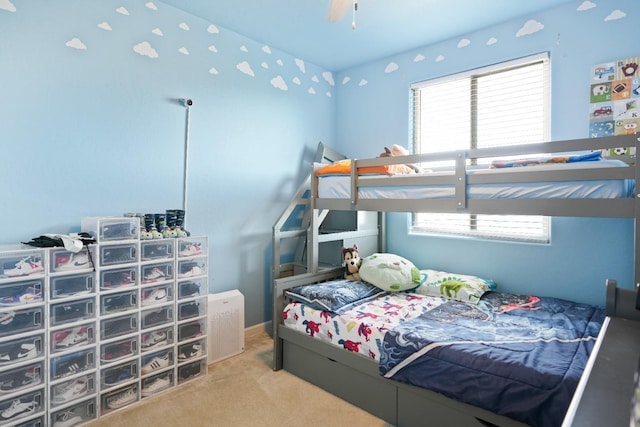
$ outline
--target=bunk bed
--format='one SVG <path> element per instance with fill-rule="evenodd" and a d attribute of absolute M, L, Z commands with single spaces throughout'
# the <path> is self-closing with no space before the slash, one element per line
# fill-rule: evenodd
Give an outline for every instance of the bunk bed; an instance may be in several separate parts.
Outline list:
<path fill-rule="evenodd" d="M 293 289 L 338 281 L 343 277 L 344 268 L 321 269 L 318 262 L 321 223 L 328 210 L 392 212 L 459 212 L 481 214 L 547 215 L 552 216 L 637 218 L 640 213 L 634 185 L 640 178 L 633 156 L 624 165 L 618 160 L 565 162 L 569 158 L 575 159 L 585 153 L 622 147 L 638 148 L 640 139 L 635 135 L 621 136 L 485 149 L 476 149 L 434 154 L 348 160 L 348 173 L 321 176 L 315 172 L 322 166 L 316 166 L 311 176 L 310 220 L 306 239 L 308 263 L 307 273 L 274 280 L 273 299 L 274 370 L 285 369 L 311 382 L 397 426 L 444 425 L 477 426 L 518 426 L 544 423 L 551 418 L 536 418 L 535 408 L 529 408 L 533 415 L 520 418 L 512 413 L 500 413 L 493 407 L 460 400 L 438 389 L 434 391 L 403 380 L 387 379 L 378 359 L 350 351 L 291 327 L 287 311 L 301 303 L 291 299 Z M 609 317 L 639 318 L 640 299 L 635 289 L 620 289 L 612 282 L 607 284 L 607 319 L 595 325 L 605 330 Z M 452 159 L 455 163 L 453 170 L 411 174 L 366 174 L 364 168 L 385 168 L 391 165 L 415 164 Z M 522 164 L 516 159 L 540 156 L 544 164 L 549 158 L 564 164 L 492 169 L 477 166 L 483 158 L 505 158 L 503 164 Z M 591 344 L 574 347 L 588 354 L 571 369 L 578 369 L 577 376 L 592 363 L 588 352 L 598 347 L 602 331 L 593 344 L 593 331 L 588 332 L 590 320 L 599 318 L 597 313 L 583 322 Z M 576 385 L 576 372 L 573 372 L 573 381 L 562 405 L 568 405 Z M 634 270 L 636 281 L 640 278 L 640 262 L 636 256 Z M 635 253 L 639 254 L 639 227 L 635 227 Z M 320 309 L 321 316 L 335 321 L 337 313 L 328 314 Z M 615 192 L 600 193 L 602 187 L 616 186 Z M 552 422 L 559 425 L 562 419 L 556 414 Z M 561 193 L 554 192 L 553 187 L 562 187 Z"/>

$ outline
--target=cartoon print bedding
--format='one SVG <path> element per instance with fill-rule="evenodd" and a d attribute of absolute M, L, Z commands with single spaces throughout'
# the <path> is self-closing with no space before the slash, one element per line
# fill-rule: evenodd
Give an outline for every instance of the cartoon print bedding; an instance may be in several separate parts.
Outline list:
<path fill-rule="evenodd" d="M 290 303 L 285 309 L 285 325 L 378 361 L 381 375 L 402 382 L 432 390 L 452 398 L 534 426 L 557 426 L 561 424 L 604 320 L 604 311 L 600 308 L 559 299 L 493 292 L 486 292 L 476 306 L 439 297 L 431 297 L 400 291 L 356 306 L 339 315 L 326 311 L 313 309 L 300 303 Z"/>

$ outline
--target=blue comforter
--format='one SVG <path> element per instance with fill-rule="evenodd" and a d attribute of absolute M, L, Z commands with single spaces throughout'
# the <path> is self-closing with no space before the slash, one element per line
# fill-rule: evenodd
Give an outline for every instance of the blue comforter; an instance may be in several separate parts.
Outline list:
<path fill-rule="evenodd" d="M 600 308 L 553 298 L 526 296 L 490 292 L 484 295 L 477 306 L 451 301 L 397 327 L 385 334 L 379 372 L 386 377 L 432 390 L 452 398 L 534 426 L 552 427 L 561 424 L 604 319 L 604 312 Z"/>

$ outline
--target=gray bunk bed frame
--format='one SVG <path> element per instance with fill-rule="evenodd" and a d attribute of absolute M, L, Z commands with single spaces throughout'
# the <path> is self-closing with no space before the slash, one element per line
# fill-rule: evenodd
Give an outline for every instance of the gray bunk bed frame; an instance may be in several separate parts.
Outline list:
<path fill-rule="evenodd" d="M 280 278 L 273 276 L 273 310 L 274 370 L 284 369 L 306 380 L 396 426 L 422 426 L 426 424 L 438 426 L 523 426 L 520 422 L 443 396 L 431 391 L 384 378 L 379 374 L 377 362 L 323 342 L 284 326 L 283 309 L 287 302 L 285 291 L 296 286 L 321 282 L 343 277 L 344 271 L 341 267 L 323 270 L 318 267 L 318 256 L 321 222 L 327 210 L 357 210 L 387 212 L 459 212 L 479 214 L 510 214 L 585 217 L 610 217 L 633 218 L 635 244 L 634 285 L 624 289 L 618 288 L 614 279 L 606 282 L 607 315 L 640 320 L 640 298 L 636 283 L 640 278 L 640 229 L 638 219 L 640 212 L 640 197 L 610 199 L 467 199 L 467 186 L 477 183 L 533 182 L 615 179 L 635 179 L 636 183 L 640 182 L 640 169 L 635 166 L 634 158 L 629 158 L 630 168 L 597 168 L 544 171 L 534 167 L 529 171 L 519 171 L 516 177 L 504 173 L 468 174 L 467 160 L 489 157 L 524 156 L 535 154 L 574 152 L 622 147 L 634 147 L 639 154 L 640 135 L 619 136 L 485 149 L 475 149 L 427 155 L 352 160 L 351 199 L 320 199 L 317 192 L 318 178 L 311 174 L 311 215 L 307 239 L 308 273 Z M 455 197 L 451 199 L 357 199 L 358 188 L 369 186 L 428 185 L 447 184 L 455 186 Z M 357 167 L 445 160 L 456 160 L 455 170 L 444 176 L 415 175 L 386 177 L 358 176 Z"/>

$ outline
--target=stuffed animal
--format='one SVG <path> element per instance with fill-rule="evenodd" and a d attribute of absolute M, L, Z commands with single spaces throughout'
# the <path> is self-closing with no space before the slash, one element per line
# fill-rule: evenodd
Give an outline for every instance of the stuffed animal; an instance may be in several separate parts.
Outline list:
<path fill-rule="evenodd" d="M 345 270 L 344 276 L 346 280 L 358 281 L 360 280 L 359 269 L 362 261 L 359 255 L 358 247 L 355 243 L 352 248 L 342 248 L 343 259 Z"/>
<path fill-rule="evenodd" d="M 405 156 L 410 155 L 410 152 L 405 148 L 397 144 L 393 144 L 391 149 L 385 146 L 384 148 L 384 152 L 379 155 L 379 157 L 390 157 Z M 414 164 L 406 164 L 406 166 L 413 170 L 415 173 L 419 173 L 423 171 L 416 165 Z"/>

